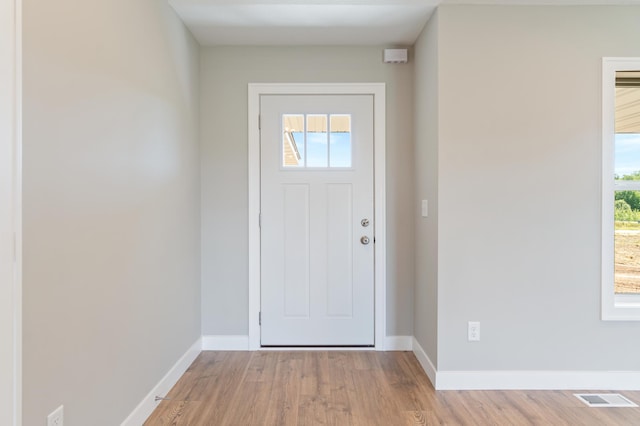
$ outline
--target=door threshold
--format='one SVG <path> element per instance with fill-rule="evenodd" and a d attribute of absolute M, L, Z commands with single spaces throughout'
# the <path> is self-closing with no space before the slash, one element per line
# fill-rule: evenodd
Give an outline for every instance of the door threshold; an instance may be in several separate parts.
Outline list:
<path fill-rule="evenodd" d="M 269 345 L 267 346 L 261 346 L 258 350 L 267 351 L 371 351 L 375 350 L 375 345 L 362 345 L 340 346 L 335 345 L 321 346 L 277 346 Z"/>

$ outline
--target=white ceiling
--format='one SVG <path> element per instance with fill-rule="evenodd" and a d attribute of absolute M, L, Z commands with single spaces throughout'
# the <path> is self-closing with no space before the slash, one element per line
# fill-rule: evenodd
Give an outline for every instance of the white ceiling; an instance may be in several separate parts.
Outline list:
<path fill-rule="evenodd" d="M 640 0 L 169 0 L 169 2 L 194 35 L 201 45 L 412 45 L 434 10 L 441 4 L 584 5 L 640 4 Z"/>

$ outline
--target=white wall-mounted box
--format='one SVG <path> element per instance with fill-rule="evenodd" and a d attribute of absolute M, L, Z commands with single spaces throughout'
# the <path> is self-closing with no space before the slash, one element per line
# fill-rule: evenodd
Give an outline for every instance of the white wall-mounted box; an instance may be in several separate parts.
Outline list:
<path fill-rule="evenodd" d="M 384 49 L 383 61 L 386 63 L 408 63 L 408 49 Z"/>

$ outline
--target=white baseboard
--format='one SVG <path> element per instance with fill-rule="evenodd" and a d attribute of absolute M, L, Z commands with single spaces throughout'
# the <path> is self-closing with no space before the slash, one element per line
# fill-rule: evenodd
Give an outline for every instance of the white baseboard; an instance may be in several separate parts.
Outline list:
<path fill-rule="evenodd" d="M 411 351 L 413 348 L 413 336 L 386 336 L 385 338 L 384 351 Z"/>
<path fill-rule="evenodd" d="M 426 353 L 414 337 L 413 342 L 413 352 L 436 390 L 585 390 L 603 390 L 636 391 L 640 390 L 640 371 L 495 371 L 437 371 Z"/>
<path fill-rule="evenodd" d="M 433 386 L 437 389 L 437 370 L 428 356 L 417 340 L 413 336 L 412 349 L 420 364 L 427 375 Z"/>
<path fill-rule="evenodd" d="M 621 372 L 615 371 L 441 371 L 437 373 L 436 390 L 586 390 L 640 390 L 640 371 Z"/>
<path fill-rule="evenodd" d="M 206 335 L 202 337 L 202 350 L 209 351 L 249 351 L 249 335 Z"/>
<path fill-rule="evenodd" d="M 202 348 L 202 340 L 200 337 L 186 352 L 159 382 L 145 397 L 140 403 L 120 426 L 141 426 L 151 414 L 157 406 L 159 402 L 155 401 L 155 396 L 165 396 L 180 378 L 200 353 Z"/>

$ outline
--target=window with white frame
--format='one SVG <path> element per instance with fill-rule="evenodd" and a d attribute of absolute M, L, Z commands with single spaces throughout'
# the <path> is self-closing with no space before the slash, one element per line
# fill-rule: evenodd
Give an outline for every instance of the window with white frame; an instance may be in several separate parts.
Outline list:
<path fill-rule="evenodd" d="M 345 114 L 283 114 L 282 167 L 286 169 L 298 169 L 303 168 L 312 169 L 343 169 L 352 167 L 352 148 L 351 115 Z"/>
<path fill-rule="evenodd" d="M 603 118 L 602 183 L 602 320 L 640 320 L 640 58 L 603 58 Z"/>

